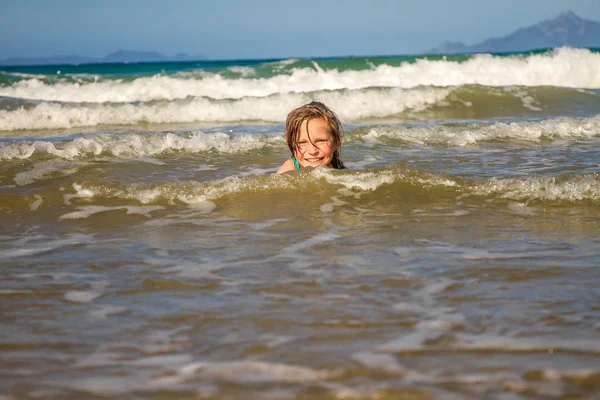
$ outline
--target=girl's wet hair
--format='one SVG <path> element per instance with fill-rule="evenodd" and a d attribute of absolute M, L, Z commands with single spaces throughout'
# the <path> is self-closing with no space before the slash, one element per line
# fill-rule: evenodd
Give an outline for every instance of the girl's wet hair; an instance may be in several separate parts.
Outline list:
<path fill-rule="evenodd" d="M 291 111 L 287 117 L 285 127 L 285 140 L 293 156 L 297 148 L 300 135 L 300 129 L 304 121 L 309 121 L 313 119 L 323 119 L 326 123 L 328 127 L 328 133 L 331 146 L 337 149 L 333 152 L 332 163 L 333 169 L 346 169 L 341 159 L 340 153 L 341 145 L 341 139 L 343 132 L 343 127 L 338 117 L 331 109 L 321 102 L 313 101 L 312 102 L 299 107 Z"/>

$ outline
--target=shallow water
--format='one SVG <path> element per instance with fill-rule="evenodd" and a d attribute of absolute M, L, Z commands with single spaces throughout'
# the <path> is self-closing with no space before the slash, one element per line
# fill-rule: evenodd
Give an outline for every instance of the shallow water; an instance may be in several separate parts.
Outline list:
<path fill-rule="evenodd" d="M 57 129 L 51 123 L 43 130 L 4 130 L 0 144 L 0 326 L 0 398 L 369 398 L 462 399 L 595 398 L 600 391 L 600 216 L 600 136 L 599 103 L 591 96 L 572 111 L 562 101 L 559 112 L 549 111 L 549 99 L 540 108 L 500 115 L 491 107 L 484 117 L 452 116 L 434 107 L 427 110 L 433 117 L 390 116 L 347 122 L 342 155 L 349 170 L 306 169 L 282 175 L 273 174 L 288 156 L 281 123 L 236 121 L 200 121 L 163 125 L 141 123 Z"/>

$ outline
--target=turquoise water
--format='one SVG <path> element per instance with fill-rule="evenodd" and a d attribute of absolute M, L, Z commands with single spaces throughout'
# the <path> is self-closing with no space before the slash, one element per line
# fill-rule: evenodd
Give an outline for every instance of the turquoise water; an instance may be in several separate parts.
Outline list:
<path fill-rule="evenodd" d="M 0 325 L 0 395 L 9 398 L 165 397 L 170 398 L 511 398 L 594 398 L 600 389 L 600 271 L 600 155 L 600 54 L 597 50 L 566 48 L 525 53 L 490 55 L 367 57 L 0 68 Z M 283 140 L 283 121 L 290 110 L 313 99 L 325 102 L 337 112 L 345 126 L 342 157 L 349 170 L 306 169 L 282 175 L 273 174 L 290 155 Z"/>

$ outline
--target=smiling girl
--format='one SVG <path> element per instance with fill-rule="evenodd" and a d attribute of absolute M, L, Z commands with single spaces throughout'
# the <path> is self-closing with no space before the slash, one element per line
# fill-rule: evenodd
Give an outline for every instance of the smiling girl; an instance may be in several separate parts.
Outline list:
<path fill-rule="evenodd" d="M 292 155 L 290 159 L 286 160 L 276 173 L 282 173 L 304 167 L 324 166 L 336 169 L 346 169 L 340 157 L 342 126 L 338 118 L 332 110 L 322 103 L 314 101 L 291 111 L 287 116 L 285 128 L 285 138 Z"/>

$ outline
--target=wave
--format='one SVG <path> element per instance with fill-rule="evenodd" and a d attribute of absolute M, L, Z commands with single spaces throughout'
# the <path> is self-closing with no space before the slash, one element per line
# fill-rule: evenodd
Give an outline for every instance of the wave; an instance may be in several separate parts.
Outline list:
<path fill-rule="evenodd" d="M 600 136 L 600 115 L 590 118 L 569 118 L 551 119 L 538 122 L 518 122 L 506 123 L 500 122 L 492 124 L 444 125 L 421 127 L 389 126 L 376 126 L 359 129 L 354 135 L 357 139 L 370 143 L 385 140 L 399 140 L 406 143 L 433 145 L 464 146 L 499 140 L 515 140 L 536 143 L 550 142 L 560 140 L 574 140 L 587 139 Z"/>
<path fill-rule="evenodd" d="M 252 194 L 258 195 L 259 199 L 271 193 L 285 191 L 319 193 L 318 198 L 310 201 L 327 201 L 332 196 L 338 199 L 336 204 L 347 204 L 338 197 L 357 198 L 357 194 L 374 193 L 366 200 L 356 200 L 363 206 L 376 204 L 383 201 L 387 204 L 399 200 L 399 204 L 410 203 L 410 197 L 418 193 L 420 206 L 424 204 L 423 195 L 435 202 L 460 198 L 465 203 L 470 196 L 477 204 L 481 204 L 476 198 L 509 204 L 509 210 L 525 215 L 536 215 L 535 205 L 585 204 L 600 205 L 600 176 L 596 174 L 577 176 L 566 175 L 557 177 L 532 177 L 525 179 L 492 179 L 485 181 L 464 180 L 441 174 L 428 173 L 400 166 L 390 166 L 382 169 L 370 171 L 337 171 L 324 168 L 304 171 L 294 174 L 259 176 L 233 177 L 207 182 L 173 182 L 148 185 L 142 184 L 124 185 L 111 182 L 79 182 L 73 185 L 76 194 L 68 195 L 70 200 L 77 198 L 115 199 L 133 201 L 143 204 L 173 205 L 177 204 L 188 205 L 209 212 L 215 209 L 221 200 L 242 195 L 246 198 Z M 466 208 L 459 207 L 447 215 L 459 216 L 469 214 Z M 325 211 L 332 211 L 326 204 L 320 208 Z"/>
<path fill-rule="evenodd" d="M 0 130 L 9 131 L 31 129 L 53 129 L 103 125 L 127 125 L 143 123 L 186 123 L 203 121 L 218 122 L 261 121 L 280 122 L 284 121 L 289 110 L 317 98 L 325 102 L 335 109 L 339 109 L 340 118 L 351 120 L 380 117 L 400 114 L 409 110 L 419 111 L 445 98 L 452 89 L 432 88 L 421 88 L 409 90 L 389 88 L 391 89 L 370 89 L 359 91 L 324 91 L 312 93 L 294 93 L 264 97 L 247 97 L 235 100 L 215 100 L 207 98 L 193 98 L 171 102 L 163 101 L 143 103 L 108 103 L 104 104 L 90 103 L 58 103 L 44 102 L 36 104 L 30 103 L 12 111 L 0 110 Z"/>
<path fill-rule="evenodd" d="M 358 200 L 364 198 L 357 194 L 374 194 L 365 200 L 360 200 L 361 205 L 382 202 L 389 204 L 407 204 L 417 194 L 419 204 L 423 205 L 426 198 L 433 202 L 450 200 L 453 205 L 457 199 L 467 203 L 469 197 L 479 205 L 482 198 L 485 204 L 489 204 L 489 200 L 496 202 L 507 202 L 509 209 L 523 214 L 536 215 L 530 206 L 541 204 L 547 205 L 574 204 L 600 205 L 600 174 L 529 177 L 525 179 L 501 179 L 477 180 L 465 179 L 443 174 L 425 172 L 395 164 L 384 168 L 357 171 L 353 170 L 340 171 L 324 168 L 309 169 L 285 175 L 239 176 L 203 182 L 190 181 L 147 184 L 123 184 L 110 181 L 80 181 L 73 184 L 74 194 L 65 195 L 68 205 L 75 198 L 115 199 L 133 201 L 143 204 L 167 205 L 184 204 L 212 211 L 220 199 L 255 194 L 260 197 L 283 191 L 310 193 L 311 201 L 318 201 L 335 196 L 344 196 Z M 465 212 L 451 215 L 469 214 Z"/>
<path fill-rule="evenodd" d="M 180 152 L 192 154 L 212 151 L 218 154 L 236 154 L 266 148 L 284 148 L 283 132 L 235 134 L 221 132 L 209 133 L 197 130 L 184 133 L 162 132 L 124 132 L 91 134 L 61 141 L 53 139 L 0 143 L 0 161 L 23 160 L 35 157 L 54 158 L 69 160 L 110 156 L 129 159 L 159 156 L 164 156 L 171 152 Z M 392 141 L 399 141 L 404 143 L 458 147 L 476 145 L 493 141 L 525 141 L 535 144 L 569 140 L 584 140 L 600 136 L 600 115 L 592 118 L 566 118 L 545 120 L 538 122 L 522 122 L 483 124 L 456 125 L 452 124 L 429 126 L 406 126 L 402 125 L 361 127 L 347 132 L 344 141 L 347 145 L 370 145 Z"/>
<path fill-rule="evenodd" d="M 474 195 L 531 202 L 539 201 L 552 202 L 560 201 L 573 202 L 588 201 L 596 204 L 600 204 L 600 175 L 596 174 L 588 174 L 590 175 L 576 176 L 567 175 L 556 177 L 531 177 L 524 179 L 500 179 L 494 178 L 486 182 L 473 185 L 469 188 L 469 192 Z"/>
<path fill-rule="evenodd" d="M 214 99 L 240 99 L 246 97 L 263 97 L 278 94 L 313 92 L 324 90 L 354 90 L 375 87 L 387 87 L 408 89 L 423 86 L 435 86 L 444 87 L 468 85 L 501 86 L 547 86 L 600 89 L 600 54 L 585 49 L 561 48 L 551 52 L 528 55 L 496 56 L 485 54 L 476 55 L 459 62 L 446 59 L 434 60 L 419 57 L 413 62 L 403 62 L 398 66 L 386 64 L 373 65 L 368 69 L 324 69 L 316 61 L 309 67 L 291 66 L 289 70 L 279 72 L 273 68 L 271 76 L 257 77 L 248 67 L 229 70 L 238 72 L 231 77 L 206 70 L 173 74 L 159 74 L 128 79 L 121 77 L 100 76 L 76 79 L 69 77 L 22 77 L 12 83 L 4 82 L 0 88 L 0 95 L 15 98 L 66 102 L 107 103 L 184 99 L 190 97 L 204 97 Z"/>
<path fill-rule="evenodd" d="M 176 134 L 168 132 L 101 134 L 92 135 L 62 142 L 56 142 L 49 140 L 44 140 L 9 143 L 0 148 L 0 160 L 6 161 L 28 159 L 37 154 L 42 154 L 61 159 L 72 160 L 78 158 L 90 158 L 109 155 L 122 158 L 141 158 L 159 155 L 172 151 L 180 151 L 191 153 L 214 151 L 219 153 L 230 154 L 254 150 L 269 146 L 283 146 L 283 136 L 279 134 L 255 134 L 233 135 L 220 132 L 214 133 L 206 133 L 198 131 L 184 134 Z"/>
<path fill-rule="evenodd" d="M 598 112 L 597 104 L 600 99 L 600 93 L 592 90 L 539 87 L 516 87 L 498 88 L 479 86 L 469 86 L 441 88 L 428 86 L 409 89 L 395 88 L 371 88 L 356 90 L 341 90 L 280 94 L 264 97 L 246 97 L 239 99 L 216 100 L 204 97 L 179 100 L 130 103 L 63 103 L 6 98 L 0 98 L 0 131 L 59 129 L 107 125 L 122 125 L 215 122 L 227 123 L 256 121 L 282 123 L 291 109 L 316 99 L 324 102 L 331 106 L 345 123 L 384 119 L 400 121 L 442 119 L 476 119 L 514 117 L 542 117 L 552 115 L 592 115 Z"/>
<path fill-rule="evenodd" d="M 292 199 L 301 208 L 319 209 L 323 212 L 331 212 L 340 205 L 355 204 L 357 211 L 378 208 L 401 213 L 410 212 L 417 217 L 440 216 L 464 216 L 481 207 L 498 207 L 511 213 L 533 218 L 540 214 L 540 207 L 600 207 L 600 173 L 591 173 L 579 175 L 571 173 L 549 176 L 532 176 L 525 178 L 502 178 L 474 179 L 440 173 L 431 173 L 396 163 L 385 167 L 362 170 L 334 170 L 326 168 L 306 169 L 286 174 L 239 175 L 205 181 L 175 181 L 147 183 L 126 183 L 113 180 L 83 178 L 77 170 L 87 164 L 67 165 L 63 162 L 47 162 L 29 171 L 25 171 L 15 178 L 18 189 L 8 191 L 4 199 L 0 199 L 0 207 L 12 208 L 19 203 L 24 210 L 37 211 L 40 206 L 55 207 L 64 204 L 79 209 L 64 215 L 63 219 L 81 218 L 104 210 L 127 209 L 129 213 L 140 213 L 139 205 L 150 206 L 154 210 L 182 206 L 203 212 L 209 212 L 222 207 L 263 207 L 265 199 Z M 43 186 L 30 187 L 23 193 L 20 185 L 28 185 L 41 179 L 46 182 Z M 53 179 L 54 185 L 47 185 L 48 179 Z M 65 189 L 65 183 L 73 189 Z"/>

